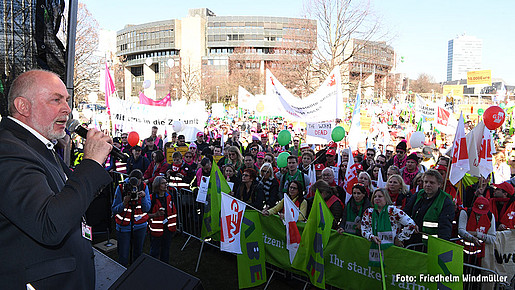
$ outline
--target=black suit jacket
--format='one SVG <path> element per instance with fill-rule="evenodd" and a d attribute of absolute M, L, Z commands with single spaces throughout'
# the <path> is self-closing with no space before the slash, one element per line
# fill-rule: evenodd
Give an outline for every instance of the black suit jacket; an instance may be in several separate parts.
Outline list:
<path fill-rule="evenodd" d="M 98 190 L 112 180 L 100 164 L 92 160 L 83 160 L 72 173 L 61 160 L 57 162 L 52 153 L 42 142 L 24 128 L 5 116 L 0 123 L 0 289 L 26 289 L 26 284 L 30 283 L 37 289 L 93 289 L 95 285 L 95 271 L 91 243 L 81 236 L 81 219 Z M 58 166 L 62 167 L 66 174 L 67 180 Z"/>

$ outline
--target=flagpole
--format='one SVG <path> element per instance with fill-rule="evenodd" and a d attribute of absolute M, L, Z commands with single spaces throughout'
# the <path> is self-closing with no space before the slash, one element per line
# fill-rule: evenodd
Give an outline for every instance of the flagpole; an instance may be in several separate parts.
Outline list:
<path fill-rule="evenodd" d="M 380 260 L 380 264 L 382 280 L 382 289 L 385 290 L 386 290 L 386 285 L 384 269 L 384 263 L 382 255 L 381 246 L 381 244 L 378 244 Z"/>

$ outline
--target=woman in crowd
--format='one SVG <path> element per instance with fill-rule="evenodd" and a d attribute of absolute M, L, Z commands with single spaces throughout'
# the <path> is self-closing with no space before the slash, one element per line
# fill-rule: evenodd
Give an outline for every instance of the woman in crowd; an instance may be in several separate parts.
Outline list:
<path fill-rule="evenodd" d="M 358 174 L 358 182 L 364 185 L 367 191 L 367 197 L 371 197 L 370 196 L 374 189 L 370 175 L 366 172 L 364 171 Z"/>
<path fill-rule="evenodd" d="M 166 161 L 162 150 L 156 150 L 152 155 L 152 161 L 149 166 L 145 172 L 143 177 L 146 184 L 152 184 L 155 177 L 160 176 L 164 176 L 168 169 L 169 169 L 169 165 Z"/>
<path fill-rule="evenodd" d="M 269 152 L 265 154 L 264 161 L 266 163 L 270 163 L 272 166 L 274 172 L 274 176 L 279 170 L 279 168 L 277 166 L 276 160 L 273 154 Z"/>
<path fill-rule="evenodd" d="M 147 186 L 143 181 L 143 174 L 138 168 L 131 172 L 129 176 L 124 182 L 117 187 L 112 207 L 112 212 L 115 216 L 116 227 L 117 235 L 119 263 L 123 266 L 127 267 L 129 262 L 129 258 L 131 242 L 131 224 L 133 231 L 133 243 L 132 241 L 133 262 L 141 255 L 146 234 L 148 215 L 147 213 L 150 209 L 150 204 L 149 191 Z M 133 185 L 131 180 L 136 181 Z M 130 196 L 134 194 L 134 199 Z"/>
<path fill-rule="evenodd" d="M 233 184 L 232 190 L 234 191 L 239 185 L 241 181 L 242 180 L 238 179 L 236 172 L 237 172 L 233 165 L 231 164 L 227 164 L 223 166 L 222 171 L 224 177 L 228 183 L 230 183 L 229 182 Z"/>
<path fill-rule="evenodd" d="M 221 158 L 219 162 L 218 161 L 218 165 L 221 169 L 224 165 L 228 164 L 232 164 L 235 169 L 237 170 L 241 167 L 243 166 L 243 157 L 238 147 L 234 146 L 230 146 L 227 150 L 227 155 Z"/>
<path fill-rule="evenodd" d="M 234 197 L 248 204 L 254 208 L 258 210 L 262 210 L 264 205 L 264 198 L 263 185 L 257 179 L 257 172 L 252 168 L 246 168 L 243 172 L 240 184 L 235 192 Z"/>
<path fill-rule="evenodd" d="M 293 180 L 289 184 L 287 193 L 289 197 L 299 209 L 300 213 L 297 221 L 305 221 L 307 218 L 307 202 L 304 198 L 304 189 L 299 181 Z M 265 215 L 276 214 L 278 213 L 283 218 L 284 212 L 284 197 L 277 205 L 269 209 L 266 209 L 261 212 Z"/>
<path fill-rule="evenodd" d="M 265 209 L 271 208 L 276 205 L 279 200 L 279 183 L 274 174 L 272 166 L 270 163 L 264 163 L 260 169 L 260 182 L 263 184 L 265 200 Z"/>
<path fill-rule="evenodd" d="M 148 215 L 150 219 L 148 225 L 151 236 L 150 255 L 155 258 L 158 258 L 165 263 L 169 263 L 170 255 L 170 249 L 172 233 L 176 231 L 176 222 L 177 216 L 176 209 L 173 203 L 171 194 L 168 190 L 167 182 L 165 178 L 160 175 L 153 180 L 152 189 L 153 193 L 150 198 L 151 202 L 150 211 Z"/>
<path fill-rule="evenodd" d="M 191 182 L 195 177 L 196 172 L 198 167 L 198 163 L 194 162 L 194 154 L 188 151 L 184 154 L 183 160 L 184 162 L 183 166 L 186 172 L 188 173 L 186 177 L 183 179 L 185 183 L 191 183 Z"/>
<path fill-rule="evenodd" d="M 418 173 L 413 180 L 413 185 L 411 189 L 410 190 L 410 196 L 414 195 L 415 194 L 420 190 L 423 188 L 423 177 L 422 179 L 423 173 Z"/>
<path fill-rule="evenodd" d="M 390 198 L 393 202 L 393 206 L 394 205 L 403 210 L 406 204 L 406 203 L 410 196 L 411 196 L 407 190 L 407 187 L 404 182 L 400 175 L 395 174 L 390 176 L 387 182 L 386 188 Z"/>
<path fill-rule="evenodd" d="M 385 249 L 393 244 L 400 247 L 404 246 L 403 242 L 410 238 L 416 227 L 415 222 L 405 213 L 400 209 L 392 205 L 392 201 L 386 190 L 386 189 L 379 188 L 374 191 L 372 197 L 372 203 L 373 207 L 366 209 L 362 217 L 361 230 L 362 236 L 374 243 L 381 245 L 381 249 Z"/>
<path fill-rule="evenodd" d="M 343 217 L 338 229 L 338 231 L 341 235 L 344 232 L 356 235 L 361 235 L 361 219 L 364 212 L 367 209 L 371 206 L 370 202 L 367 196 L 367 191 L 365 185 L 358 183 L 353 186 L 352 191 L 352 196 L 349 200 L 345 208 L 344 207 Z"/>
<path fill-rule="evenodd" d="M 371 175 L 369 174 L 371 178 L 372 182 L 372 186 L 377 187 L 377 183 L 379 175 L 379 172 L 382 171 L 382 166 L 378 164 L 376 164 L 367 172 L 371 173 Z"/>
<path fill-rule="evenodd" d="M 391 166 L 387 169 L 386 180 L 388 180 L 390 176 L 394 175 L 395 174 L 400 175 L 400 170 L 397 166 L 393 165 Z"/>

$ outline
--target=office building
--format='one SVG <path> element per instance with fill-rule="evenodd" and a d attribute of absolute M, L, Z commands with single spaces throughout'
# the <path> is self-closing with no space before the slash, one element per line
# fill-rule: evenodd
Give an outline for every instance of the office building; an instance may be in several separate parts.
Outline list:
<path fill-rule="evenodd" d="M 447 77 L 447 81 L 466 79 L 468 71 L 482 70 L 482 40 L 475 37 L 464 34 L 448 41 L 448 47 Z"/>

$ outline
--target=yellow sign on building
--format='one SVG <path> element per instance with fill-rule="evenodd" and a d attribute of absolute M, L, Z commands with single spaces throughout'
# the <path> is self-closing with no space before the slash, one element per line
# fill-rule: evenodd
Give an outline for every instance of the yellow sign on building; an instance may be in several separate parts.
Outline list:
<path fill-rule="evenodd" d="M 479 71 L 471 71 L 467 72 L 467 85 L 476 85 L 485 84 L 490 86 L 492 85 L 491 74 L 491 70 L 483 70 Z"/>
<path fill-rule="evenodd" d="M 443 95 L 446 96 L 450 97 L 452 96 L 458 98 L 463 98 L 463 90 L 464 86 L 462 85 L 444 85 L 443 88 Z"/>

